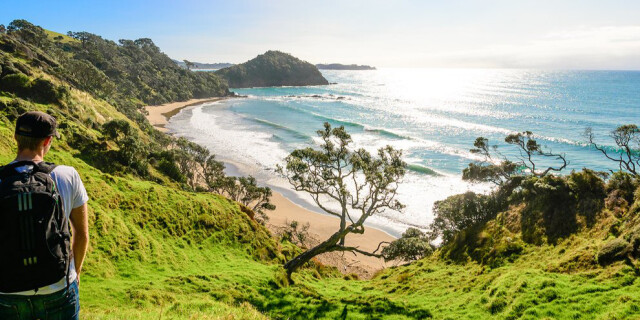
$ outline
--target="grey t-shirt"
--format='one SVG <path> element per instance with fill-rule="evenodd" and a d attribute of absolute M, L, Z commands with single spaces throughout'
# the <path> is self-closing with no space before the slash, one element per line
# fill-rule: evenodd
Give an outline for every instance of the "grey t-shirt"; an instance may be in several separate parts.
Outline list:
<path fill-rule="evenodd" d="M 73 167 L 68 166 L 58 165 L 51 173 L 52 178 L 55 183 L 63 202 L 63 211 L 69 220 L 72 209 L 77 208 L 85 204 L 89 199 L 85 188 L 78 173 Z M 9 293 L 15 295 L 41 295 L 53 293 L 61 290 L 66 287 L 66 279 L 62 278 L 61 280 L 53 284 L 38 289 L 14 293 Z M 77 276 L 73 259 L 70 264 L 69 275 L 69 279 L 70 283 L 76 280 Z M 17 167 L 15 171 L 22 172 L 31 171 L 34 167 L 30 165 Z M 1 292 L 0 294 L 5 294 Z"/>

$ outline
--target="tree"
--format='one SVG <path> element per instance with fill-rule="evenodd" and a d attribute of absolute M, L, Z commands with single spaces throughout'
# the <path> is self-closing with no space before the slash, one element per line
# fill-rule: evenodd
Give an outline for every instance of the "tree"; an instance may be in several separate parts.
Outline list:
<path fill-rule="evenodd" d="M 400 259 L 404 261 L 412 261 L 417 260 L 429 255 L 434 251 L 430 241 L 429 235 L 416 228 L 411 227 L 406 230 L 399 239 L 392 242 L 381 251 L 386 261 Z"/>
<path fill-rule="evenodd" d="M 467 229 L 487 221 L 492 218 L 497 214 L 498 210 L 493 204 L 493 200 L 491 195 L 487 195 L 477 194 L 473 192 L 465 192 L 467 193 L 454 195 L 440 201 L 435 201 L 433 210 L 435 218 L 430 227 L 430 237 L 434 240 L 438 238 L 442 239 L 443 245 L 452 240 L 459 232 Z"/>
<path fill-rule="evenodd" d="M 606 158 L 618 163 L 619 168 L 621 171 L 625 170 L 635 177 L 640 177 L 640 130 L 637 125 L 628 124 L 626 125 L 622 125 L 611 132 L 611 136 L 620 150 L 616 150 L 617 155 L 612 155 L 613 152 L 608 152 L 604 146 L 596 144 L 594 141 L 594 135 L 591 128 L 588 128 L 584 131 L 589 143 L 597 150 L 603 153 Z"/>
<path fill-rule="evenodd" d="M 195 191 L 202 178 L 206 178 L 203 174 L 208 171 L 206 170 L 207 160 L 209 159 L 210 153 L 206 148 L 195 143 L 189 141 L 185 138 L 181 137 L 176 140 L 173 147 L 175 150 L 175 158 L 181 172 L 187 179 L 188 185 Z"/>
<path fill-rule="evenodd" d="M 19 20 L 14 20 L 7 26 L 6 31 L 10 34 L 25 42 L 33 44 L 39 47 L 46 42 L 47 36 L 43 28 L 34 25 L 27 21 L 22 19 L 17 19 Z"/>
<path fill-rule="evenodd" d="M 473 153 L 483 156 L 484 160 L 474 163 L 470 163 L 468 167 L 463 170 L 463 180 L 479 182 L 491 182 L 498 186 L 498 191 L 508 194 L 527 176 L 543 177 L 553 171 L 558 172 L 566 168 L 567 164 L 567 160 L 563 154 L 554 153 L 540 145 L 535 139 L 531 130 L 507 135 L 504 140 L 507 144 L 514 145 L 518 147 L 519 156 L 514 160 L 508 158 L 498 151 L 498 145 L 490 146 L 487 138 L 479 137 L 474 142 L 474 148 L 470 150 Z M 553 166 L 548 166 L 544 170 L 540 170 L 536 162 L 545 158 L 551 158 L 559 163 Z"/>
<path fill-rule="evenodd" d="M 231 199 L 241 203 L 249 208 L 256 213 L 258 213 L 257 220 L 264 224 L 268 219 L 265 210 L 274 210 L 275 206 L 270 201 L 272 194 L 272 190 L 268 187 L 261 187 L 257 185 L 256 179 L 252 176 L 240 177 L 239 178 L 227 177 L 226 181 L 223 185 L 223 189 L 229 197 Z"/>
<path fill-rule="evenodd" d="M 183 60 L 188 70 L 189 69 L 190 69 L 194 67 L 195 65 L 195 64 L 187 60 Z"/>
<path fill-rule="evenodd" d="M 288 221 L 285 222 L 285 226 L 280 228 L 279 232 L 281 239 L 305 247 L 310 237 L 308 230 L 311 224 L 307 223 L 301 225 L 298 221 L 294 220 L 290 222 Z"/>
<path fill-rule="evenodd" d="M 268 187 L 259 187 L 255 178 L 251 176 L 238 178 L 226 176 L 224 172 L 225 167 L 222 162 L 215 160 L 215 154 L 207 159 L 203 169 L 204 182 L 211 192 L 223 195 L 246 206 L 253 211 L 258 214 L 256 218 L 260 223 L 264 224 L 268 219 L 265 210 L 275 210 L 275 206 L 271 202 L 272 190 Z"/>
<path fill-rule="evenodd" d="M 102 133 L 104 137 L 115 142 L 119 149 L 115 153 L 116 158 L 120 163 L 133 169 L 140 175 L 147 175 L 147 157 L 149 153 L 148 147 L 141 139 L 136 129 L 126 120 L 113 120 L 104 124 L 102 128 Z"/>
<path fill-rule="evenodd" d="M 285 159 L 286 167 L 279 166 L 278 171 L 286 177 L 295 190 L 308 193 L 319 207 L 327 213 L 340 219 L 338 230 L 326 240 L 288 261 L 284 266 L 289 276 L 312 258 L 323 253 L 339 251 L 357 253 L 369 256 L 382 257 L 379 252 L 382 242 L 374 252 L 368 252 L 355 247 L 345 245 L 345 237 L 349 234 L 362 234 L 365 230 L 364 223 L 368 218 L 385 210 L 401 210 L 404 206 L 396 199 L 398 184 L 405 173 L 406 163 L 401 160 L 402 152 L 389 146 L 379 149 L 376 157 L 364 149 L 352 150 L 348 147 L 353 140 L 343 127 L 333 128 L 328 123 L 324 123 L 324 129 L 316 132 L 323 142 L 319 149 L 308 148 L 295 150 Z"/>

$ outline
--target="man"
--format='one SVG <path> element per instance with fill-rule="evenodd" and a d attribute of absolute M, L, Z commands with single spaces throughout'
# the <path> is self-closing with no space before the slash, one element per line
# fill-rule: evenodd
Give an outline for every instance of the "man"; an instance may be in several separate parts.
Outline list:
<path fill-rule="evenodd" d="M 27 112 L 19 117 L 16 123 L 15 138 L 18 147 L 17 158 L 0 171 L 0 238 L 0 254 L 4 255 L 0 267 L 0 290 L 0 319 L 79 319 L 79 299 L 78 290 L 79 278 L 88 245 L 87 194 L 79 175 L 73 167 L 55 165 L 43 161 L 52 144 L 54 137 L 58 137 L 56 118 L 41 112 Z M 69 220 L 73 237 L 69 239 Z"/>

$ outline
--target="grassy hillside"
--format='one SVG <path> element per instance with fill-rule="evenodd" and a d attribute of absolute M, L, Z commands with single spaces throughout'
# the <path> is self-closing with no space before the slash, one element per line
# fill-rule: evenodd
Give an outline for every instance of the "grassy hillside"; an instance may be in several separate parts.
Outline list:
<path fill-rule="evenodd" d="M 77 167 L 90 195 L 89 214 L 91 241 L 80 289 L 83 319 L 424 319 L 640 319 L 640 290 L 638 263 L 630 254 L 602 262 L 603 254 L 618 244 L 635 246 L 640 223 L 635 206 L 619 211 L 604 209 L 599 213 L 597 223 L 578 230 L 552 244 L 525 242 L 517 220 L 524 208 L 513 206 L 479 228 L 456 248 L 467 253 L 464 259 L 449 259 L 445 247 L 432 256 L 407 265 L 384 270 L 371 280 L 358 280 L 316 263 L 293 276 L 294 283 L 288 283 L 280 264 L 300 249 L 275 238 L 262 226 L 248 216 L 239 204 L 211 193 L 189 191 L 184 184 L 169 177 L 150 162 L 145 164 L 149 175 L 140 175 L 128 169 L 112 172 L 87 155 L 86 145 L 95 146 L 103 157 L 126 147 L 104 137 L 104 125 L 113 120 L 121 120 L 131 125 L 141 141 L 149 144 L 162 136 L 146 131 L 145 126 L 129 119 L 110 101 L 95 93 L 82 90 L 58 74 L 37 66 L 46 54 L 27 56 L 24 47 L 35 53 L 41 50 L 26 43 L 18 43 L 19 50 L 8 51 L 6 46 L 0 48 L 0 60 L 4 71 L 7 66 L 19 72 L 2 72 L 1 82 L 23 79 L 14 87 L 0 86 L 0 162 L 5 163 L 13 159 L 15 151 L 12 139 L 15 117 L 26 110 L 43 110 L 55 115 L 60 119 L 62 138 L 56 141 L 48 160 Z M 78 144 L 79 137 L 86 137 L 91 144 Z M 0 44 L 7 44 L 6 35 L 0 34 Z M 490 263 L 475 256 L 496 258 Z"/>

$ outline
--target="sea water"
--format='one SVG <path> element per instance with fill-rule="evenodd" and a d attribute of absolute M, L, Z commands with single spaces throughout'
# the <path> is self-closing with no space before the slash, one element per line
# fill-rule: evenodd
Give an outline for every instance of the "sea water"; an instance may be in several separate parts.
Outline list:
<path fill-rule="evenodd" d="M 399 188 L 398 199 L 407 206 L 403 212 L 388 211 L 370 219 L 369 223 L 397 236 L 410 226 L 426 229 L 433 219 L 433 203 L 451 195 L 467 191 L 486 192 L 492 187 L 487 184 L 471 184 L 461 180 L 461 171 L 472 161 L 483 160 L 469 151 L 476 137 L 486 137 L 507 157 L 514 159 L 519 156 L 517 148 L 504 144 L 504 137 L 512 132 L 532 131 L 539 143 L 552 152 L 563 154 L 569 162 L 564 174 L 584 167 L 603 171 L 616 169 L 616 165 L 589 146 L 584 135 L 585 128 L 592 128 L 598 142 L 615 149 L 609 135 L 617 126 L 632 123 L 640 125 L 640 71 L 565 71 L 450 69 L 381 69 L 373 71 L 321 71 L 332 85 L 320 86 L 237 89 L 232 90 L 247 97 L 227 100 L 186 109 L 171 119 L 168 128 L 174 133 L 206 146 L 220 159 L 243 165 L 241 174 L 253 174 L 262 183 L 273 187 L 307 207 L 314 208 L 311 200 L 303 194 L 296 194 L 274 170 L 292 150 L 311 146 L 317 147 L 319 143 L 316 133 L 327 122 L 334 126 L 343 126 L 352 136 L 355 147 L 361 147 L 373 152 L 386 144 L 402 150 L 409 169 Z M 541 165 L 557 165 L 551 158 Z"/>

